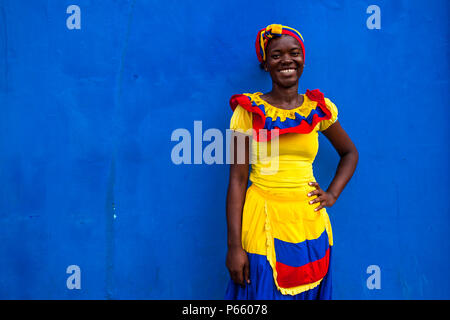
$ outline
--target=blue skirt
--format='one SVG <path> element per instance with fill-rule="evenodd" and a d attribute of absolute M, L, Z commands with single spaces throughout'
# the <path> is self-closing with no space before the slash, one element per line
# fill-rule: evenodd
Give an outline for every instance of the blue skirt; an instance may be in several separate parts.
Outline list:
<path fill-rule="evenodd" d="M 314 288 L 296 295 L 284 295 L 280 292 L 278 290 L 274 282 L 272 269 L 268 261 L 266 256 L 257 254 L 247 253 L 250 266 L 250 284 L 246 284 L 244 288 L 238 284 L 236 284 L 230 279 L 227 289 L 226 288 L 225 300 L 331 300 L 332 296 L 331 251 L 330 252 L 330 264 L 327 273 L 318 286 Z"/>

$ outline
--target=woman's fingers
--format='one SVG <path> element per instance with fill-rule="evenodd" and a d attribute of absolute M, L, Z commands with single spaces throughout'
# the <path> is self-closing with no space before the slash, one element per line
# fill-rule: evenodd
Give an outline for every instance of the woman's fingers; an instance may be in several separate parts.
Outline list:
<path fill-rule="evenodd" d="M 320 203 L 320 207 L 319 205 L 316 209 L 315 207 L 315 211 L 317 211 L 323 208 L 324 206 L 325 208 L 326 200 L 326 199 L 321 196 L 319 197 L 318 197 L 314 199 L 309 201 L 310 206 L 311 205 L 316 203 Z"/>
<path fill-rule="evenodd" d="M 320 197 L 317 197 L 309 201 L 309 204 L 314 204 L 314 203 L 323 201 L 324 200 Z"/>
<path fill-rule="evenodd" d="M 316 182 L 311 182 L 308 184 L 317 188 L 319 191 L 320 188 L 319 184 Z"/>
<path fill-rule="evenodd" d="M 310 197 L 314 195 L 320 195 L 322 191 L 323 190 L 315 190 L 308 193 L 309 198 Z"/>
<path fill-rule="evenodd" d="M 314 211 L 317 211 L 325 207 L 326 201 L 326 199 L 321 195 L 309 201 L 310 206 L 311 205 L 316 203 L 320 203 L 320 204 L 316 209 L 315 207 Z"/>
<path fill-rule="evenodd" d="M 324 201 L 322 202 L 321 203 L 318 207 L 314 209 L 314 211 L 318 211 L 325 207 L 325 202 Z"/>
<path fill-rule="evenodd" d="M 315 207 L 314 211 L 318 211 L 325 207 L 325 200 L 323 196 L 324 193 L 317 182 L 310 182 L 309 185 L 313 186 L 317 189 L 308 193 L 308 197 L 310 197 L 316 195 L 317 195 L 317 197 L 309 201 L 309 204 L 320 203 L 320 204 L 316 209 Z"/>
<path fill-rule="evenodd" d="M 323 190 L 322 190 L 317 182 L 310 182 L 309 185 L 314 187 L 317 189 L 315 190 L 311 191 L 307 194 L 309 195 L 307 196 L 320 195 L 323 193 Z"/>
<path fill-rule="evenodd" d="M 243 274 L 242 269 L 239 273 L 239 271 L 234 271 L 232 277 L 233 281 L 238 284 L 243 285 L 244 285 L 243 278 Z"/>
<path fill-rule="evenodd" d="M 251 283 L 250 282 L 250 277 L 249 272 L 250 274 L 249 265 L 247 262 L 244 266 L 244 279 L 247 284 Z"/>
<path fill-rule="evenodd" d="M 250 283 L 249 278 L 250 269 L 249 264 L 248 257 L 243 249 L 233 250 L 235 249 L 229 249 L 227 254 L 226 265 L 229 271 L 232 281 L 237 284 L 243 286 L 247 283 Z"/>
<path fill-rule="evenodd" d="M 248 285 L 250 282 L 250 277 L 249 272 L 250 274 L 249 265 L 250 264 L 245 264 L 241 270 L 231 272 L 231 277 L 232 279 L 235 283 L 240 285 L 243 286 L 247 283 Z"/>

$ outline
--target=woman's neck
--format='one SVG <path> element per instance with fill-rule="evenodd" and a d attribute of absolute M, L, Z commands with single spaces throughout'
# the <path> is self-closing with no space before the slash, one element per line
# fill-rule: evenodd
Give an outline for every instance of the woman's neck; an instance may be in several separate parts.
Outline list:
<path fill-rule="evenodd" d="M 303 102 L 302 96 L 298 94 L 298 84 L 288 88 L 281 87 L 274 83 L 272 86 L 272 90 L 268 93 L 263 96 L 270 101 L 266 101 L 273 105 L 277 106 L 281 108 L 290 109 L 295 108 L 302 104 Z"/>

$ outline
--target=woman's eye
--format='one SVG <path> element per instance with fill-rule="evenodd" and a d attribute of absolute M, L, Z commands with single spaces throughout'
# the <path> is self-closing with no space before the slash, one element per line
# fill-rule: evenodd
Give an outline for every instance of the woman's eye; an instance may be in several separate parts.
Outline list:
<path fill-rule="evenodd" d="M 272 58 L 275 59 L 279 58 L 279 55 L 272 55 Z"/>
<path fill-rule="evenodd" d="M 290 53 L 294 56 L 298 56 L 300 54 L 298 52 L 297 52 Z"/>

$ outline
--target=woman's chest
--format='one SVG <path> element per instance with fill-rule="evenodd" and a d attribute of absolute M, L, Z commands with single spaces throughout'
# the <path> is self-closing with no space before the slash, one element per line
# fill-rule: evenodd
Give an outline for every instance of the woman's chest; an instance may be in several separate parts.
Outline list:
<path fill-rule="evenodd" d="M 279 137 L 268 142 L 257 142 L 253 139 L 251 153 L 253 157 L 257 157 L 260 159 L 272 158 L 277 156 L 294 160 L 309 161 L 313 161 L 318 151 L 318 132 L 315 130 L 308 134 L 290 133 L 286 133 L 279 136 Z"/>

